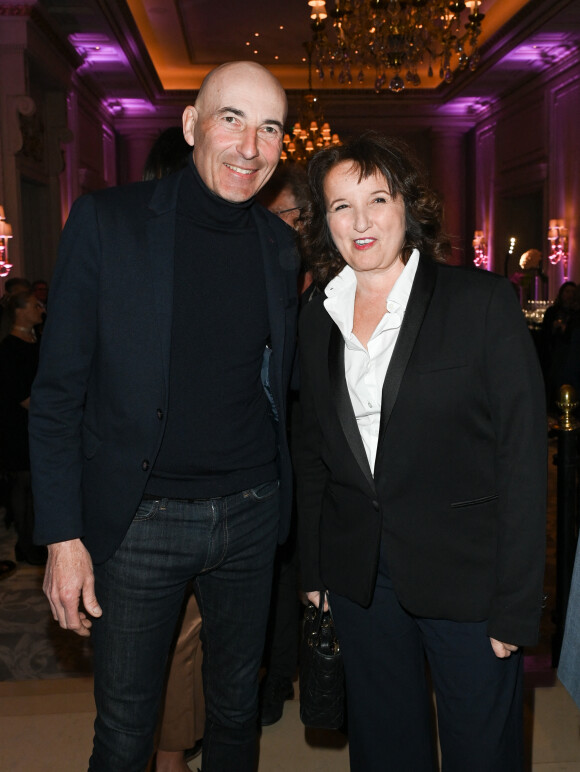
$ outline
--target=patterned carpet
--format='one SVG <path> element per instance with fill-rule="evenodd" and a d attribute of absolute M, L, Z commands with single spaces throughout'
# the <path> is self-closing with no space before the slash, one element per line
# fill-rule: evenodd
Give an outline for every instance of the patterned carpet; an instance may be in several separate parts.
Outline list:
<path fill-rule="evenodd" d="M 42 591 L 43 568 L 19 563 L 16 573 L 0 582 L 0 681 L 17 681 L 33 679 L 47 679 L 92 675 L 92 655 L 90 642 L 60 628 L 52 618 L 47 601 Z M 14 549 L 15 535 L 13 529 L 5 529 L 0 517 L 0 559 L 14 559 Z"/>

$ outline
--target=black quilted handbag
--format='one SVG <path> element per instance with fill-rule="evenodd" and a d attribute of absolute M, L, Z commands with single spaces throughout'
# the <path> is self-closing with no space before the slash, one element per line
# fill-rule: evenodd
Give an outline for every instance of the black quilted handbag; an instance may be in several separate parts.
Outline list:
<path fill-rule="evenodd" d="M 303 724 L 308 727 L 328 729 L 338 729 L 343 726 L 345 715 L 345 686 L 343 661 L 339 643 L 336 637 L 333 618 L 330 609 L 324 613 L 324 593 L 320 593 L 321 600 L 319 608 L 310 603 L 304 612 L 304 626 L 300 654 L 299 682 L 300 694 L 300 717 Z"/>

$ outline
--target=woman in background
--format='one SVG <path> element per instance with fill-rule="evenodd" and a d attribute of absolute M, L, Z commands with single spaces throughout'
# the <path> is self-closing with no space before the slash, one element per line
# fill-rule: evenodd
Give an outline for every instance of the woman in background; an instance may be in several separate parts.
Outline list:
<path fill-rule="evenodd" d="M 11 513 L 18 538 L 15 547 L 16 560 L 39 566 L 46 562 L 46 548 L 33 545 L 34 514 L 30 481 L 30 469 L 28 435 L 28 414 L 31 386 L 37 371 L 39 350 L 35 327 L 42 322 L 45 307 L 30 290 L 10 296 L 6 301 L 2 321 L 7 333 L 0 343 L 0 463 L 11 479 L 9 500 Z"/>
<path fill-rule="evenodd" d="M 540 353 L 545 382 L 548 408 L 552 407 L 559 396 L 559 389 L 561 385 L 567 382 L 567 364 L 569 359 L 572 336 L 580 321 L 580 314 L 578 300 L 578 290 L 574 282 L 566 281 L 560 287 L 555 302 L 547 308 L 543 318 L 540 333 Z"/>

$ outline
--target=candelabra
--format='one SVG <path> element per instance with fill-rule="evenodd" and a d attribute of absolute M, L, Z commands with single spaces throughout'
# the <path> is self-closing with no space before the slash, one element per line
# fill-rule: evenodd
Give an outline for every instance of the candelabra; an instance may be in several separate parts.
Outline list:
<path fill-rule="evenodd" d="M 0 205 L 0 277 L 5 278 L 10 272 L 12 266 L 8 258 L 8 240 L 13 237 L 11 225 L 7 222 L 5 217 L 4 208 Z"/>
<path fill-rule="evenodd" d="M 474 237 L 472 243 L 475 252 L 475 256 L 473 261 L 476 267 L 481 267 L 485 269 L 487 268 L 488 260 L 488 254 L 487 250 L 488 248 L 487 241 L 484 235 L 484 231 L 479 230 L 474 231 Z"/>
<path fill-rule="evenodd" d="M 548 238 L 551 245 L 549 256 L 550 262 L 555 265 L 562 261 L 563 266 L 564 280 L 568 280 L 568 232 L 563 219 L 552 219 L 549 221 Z"/>

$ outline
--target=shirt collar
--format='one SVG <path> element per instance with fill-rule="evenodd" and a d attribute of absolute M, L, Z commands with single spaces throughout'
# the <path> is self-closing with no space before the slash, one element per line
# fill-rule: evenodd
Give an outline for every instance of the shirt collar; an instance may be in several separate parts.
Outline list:
<path fill-rule="evenodd" d="M 419 253 L 417 249 L 414 249 L 408 261 L 393 287 L 387 299 L 387 310 L 391 311 L 390 305 L 395 303 L 398 310 L 403 314 L 406 308 L 410 295 L 419 260 Z"/>
<path fill-rule="evenodd" d="M 337 325 L 346 341 L 352 337 L 354 310 L 354 303 L 357 283 L 356 272 L 347 264 L 341 271 L 325 288 L 326 297 L 324 304 L 326 310 Z M 415 248 L 403 270 L 393 286 L 387 298 L 386 309 L 391 313 L 397 313 L 402 320 L 409 299 L 419 260 L 419 251 Z"/>

